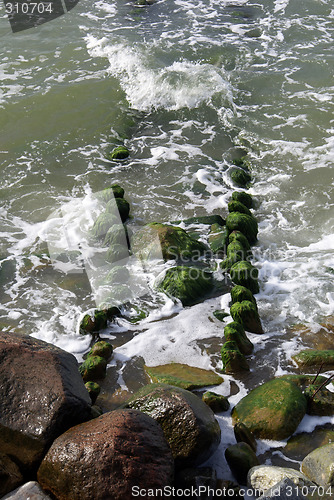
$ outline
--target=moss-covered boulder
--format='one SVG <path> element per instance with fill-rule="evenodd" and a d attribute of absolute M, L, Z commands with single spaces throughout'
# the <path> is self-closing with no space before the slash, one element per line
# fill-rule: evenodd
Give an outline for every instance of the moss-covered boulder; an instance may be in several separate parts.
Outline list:
<path fill-rule="evenodd" d="M 146 226 L 136 234 L 132 242 L 132 248 L 135 254 L 137 254 L 144 260 L 152 259 L 161 257 L 165 260 L 183 260 L 188 262 L 191 260 L 196 260 L 206 252 L 207 248 L 203 243 L 198 241 L 190 236 L 181 228 L 158 223 L 151 223 Z"/>
<path fill-rule="evenodd" d="M 117 224 L 119 223 L 119 219 L 115 213 L 110 213 L 104 212 L 99 215 L 95 221 L 91 230 L 92 237 L 97 239 L 105 237 L 108 231 L 112 226 Z"/>
<path fill-rule="evenodd" d="M 258 269 L 253 266 L 250 262 L 246 261 L 241 261 L 232 265 L 230 271 L 230 275 L 232 280 L 235 284 L 243 286 L 247 288 L 254 294 L 259 293 L 258 274 Z"/>
<path fill-rule="evenodd" d="M 107 327 L 107 323 L 108 319 L 106 311 L 98 310 L 94 310 L 93 314 L 85 314 L 80 323 L 79 332 L 84 335 L 89 334 L 94 334 Z"/>
<path fill-rule="evenodd" d="M 239 349 L 242 354 L 247 355 L 251 354 L 254 348 L 252 343 L 246 335 L 245 330 L 242 324 L 238 322 L 234 321 L 227 324 L 224 329 L 224 334 L 226 341 L 231 341 L 236 343 Z"/>
<path fill-rule="evenodd" d="M 105 283 L 108 284 L 119 284 L 126 283 L 129 281 L 130 277 L 130 273 L 127 267 L 123 266 L 115 265 L 108 273 L 105 279 Z"/>
<path fill-rule="evenodd" d="M 117 184 L 113 184 L 113 185 L 97 193 L 97 198 L 106 203 L 108 203 L 111 199 L 116 198 L 123 198 L 125 192 L 123 188 Z"/>
<path fill-rule="evenodd" d="M 109 228 L 108 232 L 106 234 L 103 245 L 106 246 L 110 246 L 116 244 L 118 244 L 129 247 L 129 238 L 128 234 L 127 227 L 122 224 L 118 224 Z"/>
<path fill-rule="evenodd" d="M 305 369 L 308 371 L 317 371 L 321 365 L 324 371 L 334 369 L 334 350 L 321 350 L 307 349 L 301 351 L 297 354 L 292 356 L 292 358 L 297 364 L 300 369 Z"/>
<path fill-rule="evenodd" d="M 110 213 L 112 215 L 117 215 L 116 209 L 118 212 L 122 222 L 124 222 L 128 219 L 130 212 L 130 206 L 128 201 L 123 198 L 117 198 L 110 200 L 106 205 L 106 213 Z"/>
<path fill-rule="evenodd" d="M 180 300 L 184 306 L 188 306 L 193 305 L 204 300 L 213 289 L 213 281 L 211 273 L 204 269 L 184 266 L 177 266 L 167 270 L 165 276 L 158 286 L 158 289 L 173 297 L 174 297 Z"/>
<path fill-rule="evenodd" d="M 193 465 L 198 465 L 208 459 L 217 448 L 220 442 L 220 427 L 212 411 L 200 398 L 189 391 L 173 386 L 162 384 L 151 384 L 144 387 L 131 398 L 124 406 L 128 408 L 138 409 L 154 418 L 162 427 L 165 437 L 171 448 L 175 462 L 176 468 L 182 468 Z"/>
<path fill-rule="evenodd" d="M 233 200 L 231 200 L 228 204 L 228 209 L 230 213 L 233 212 L 237 212 L 246 214 L 250 216 L 252 216 L 252 214 L 250 210 L 244 204 L 239 201 Z"/>
<path fill-rule="evenodd" d="M 232 197 L 231 197 L 233 201 L 238 201 L 240 202 L 248 208 L 253 208 L 253 199 L 251 195 L 243 191 L 235 191 L 232 193 Z"/>
<path fill-rule="evenodd" d="M 226 449 L 225 453 L 225 457 L 228 464 L 230 468 L 232 473 L 240 485 L 247 485 L 247 474 L 251 468 L 259 465 L 259 461 L 254 451 L 248 444 L 243 442 L 238 443 L 230 446 Z"/>
<path fill-rule="evenodd" d="M 300 433 L 293 436 L 288 440 L 287 444 L 284 448 L 283 452 L 285 456 L 293 460 L 301 461 L 310 453 L 315 449 L 330 443 L 334 443 L 334 430 L 330 428 L 315 428 L 311 433 L 306 432 Z"/>
<path fill-rule="evenodd" d="M 127 148 L 124 146 L 119 146 L 115 148 L 114 148 L 111 153 L 109 153 L 106 155 L 107 159 L 112 160 L 117 160 L 126 159 L 129 155 L 130 154 L 128 148 Z"/>
<path fill-rule="evenodd" d="M 232 412 L 232 417 L 233 423 L 242 422 L 249 428 L 256 438 L 279 440 L 288 438 L 295 431 L 305 414 L 307 407 L 306 399 L 302 392 L 294 383 L 281 379 L 274 379 L 265 383 L 254 389 L 235 406 Z"/>
<path fill-rule="evenodd" d="M 92 405 L 94 405 L 98 396 L 99 395 L 101 390 L 100 385 L 95 382 L 89 381 L 85 383 L 85 386 L 88 392 L 91 399 Z"/>
<path fill-rule="evenodd" d="M 252 216 L 243 213 L 237 212 L 233 212 L 228 215 L 226 222 L 226 226 L 230 233 L 234 231 L 239 231 L 245 235 L 248 240 L 250 244 L 254 244 L 257 239 L 258 229 L 258 225 L 256 219 Z"/>
<path fill-rule="evenodd" d="M 121 261 L 125 259 L 128 259 L 130 254 L 127 245 L 116 244 L 112 244 L 114 245 L 110 246 L 106 253 L 106 261 L 112 264 Z"/>
<path fill-rule="evenodd" d="M 214 215 L 201 216 L 197 216 L 193 217 L 183 220 L 173 221 L 172 224 L 174 224 L 178 225 L 182 223 L 186 225 L 197 225 L 201 224 L 208 225 L 219 224 L 217 225 L 224 226 L 227 222 L 219 215 L 214 214 Z"/>
<path fill-rule="evenodd" d="M 234 425 L 234 435 L 237 442 L 242 442 L 246 443 L 252 448 L 254 452 L 256 452 L 257 446 L 257 444 L 254 436 L 247 426 L 243 423 L 239 422 Z"/>
<path fill-rule="evenodd" d="M 232 318 L 237 322 L 241 323 L 245 329 L 247 331 L 258 334 L 264 334 L 261 322 L 256 305 L 253 301 L 245 300 L 241 302 L 236 302 L 231 305 L 230 311 Z"/>
<path fill-rule="evenodd" d="M 239 285 L 237 285 L 233 287 L 231 291 L 231 295 L 232 303 L 247 301 L 251 301 L 252 302 L 257 306 L 256 300 L 254 296 L 251 291 L 247 288 L 243 286 Z"/>
<path fill-rule="evenodd" d="M 218 224 L 213 224 L 210 229 L 208 241 L 210 248 L 213 253 L 220 255 L 225 255 L 226 249 L 228 242 L 228 231 L 226 227 L 223 227 Z"/>
<path fill-rule="evenodd" d="M 236 342 L 228 341 L 223 344 L 221 351 L 221 355 L 223 364 L 223 371 L 227 374 L 232 374 L 244 371 L 249 371 L 249 366 L 244 355 L 240 351 Z"/>
<path fill-rule="evenodd" d="M 84 382 L 99 380 L 105 378 L 106 372 L 107 361 L 100 356 L 89 356 L 82 364 L 79 368 L 79 371 L 83 378 Z"/>
<path fill-rule="evenodd" d="M 310 415 L 324 416 L 328 415 L 329 416 L 334 415 L 334 394 L 325 387 L 320 388 L 319 385 L 311 384 L 305 389 L 304 394 L 307 400 L 307 413 Z"/>
<path fill-rule="evenodd" d="M 236 231 L 232 231 L 229 235 L 229 243 L 237 242 L 241 243 L 245 251 L 249 251 L 251 248 L 250 244 L 248 240 L 244 234 L 242 232 L 235 230 Z"/>
<path fill-rule="evenodd" d="M 176 386 L 187 390 L 191 390 L 212 385 L 218 385 L 223 382 L 223 378 L 211 371 L 202 369 L 184 364 L 174 363 L 152 367 L 145 366 L 144 368 L 147 374 L 149 375 L 153 382 L 162 383 Z"/>
<path fill-rule="evenodd" d="M 101 341 L 96 342 L 91 349 L 88 354 L 88 356 L 100 356 L 107 360 L 108 362 L 111 358 L 113 353 L 113 346 L 108 342 L 103 340 L 99 340 Z"/>
<path fill-rule="evenodd" d="M 232 180 L 237 186 L 242 187 L 247 187 L 249 184 L 251 180 L 251 176 L 248 172 L 241 168 L 234 168 L 231 172 L 230 176 Z"/>
<path fill-rule="evenodd" d="M 206 391 L 202 396 L 202 400 L 211 408 L 213 412 L 217 413 L 218 412 L 223 412 L 228 410 L 230 406 L 228 399 L 224 396 L 215 393 L 211 391 Z"/>
<path fill-rule="evenodd" d="M 228 314 L 225 310 L 221 309 L 222 310 L 217 310 L 213 312 L 213 316 L 217 319 L 222 322 L 224 322 L 225 318 L 229 316 L 229 312 Z"/>
<path fill-rule="evenodd" d="M 321 486 L 334 485 L 334 469 L 333 465 L 334 461 L 334 443 L 331 443 L 316 449 L 306 456 L 303 461 L 301 465 L 301 471 L 312 481 Z"/>
<path fill-rule="evenodd" d="M 329 385 L 324 383 L 328 380 L 327 377 L 321 376 L 320 375 L 315 378 L 313 375 L 295 374 L 287 374 L 279 377 L 277 378 L 282 379 L 295 384 L 303 391 L 304 391 L 311 385 L 315 385 L 318 387 L 323 384 L 325 385 Z"/>

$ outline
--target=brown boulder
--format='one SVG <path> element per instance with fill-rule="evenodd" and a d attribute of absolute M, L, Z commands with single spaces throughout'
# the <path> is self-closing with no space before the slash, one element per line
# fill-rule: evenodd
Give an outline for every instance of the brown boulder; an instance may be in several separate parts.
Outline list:
<path fill-rule="evenodd" d="M 0 334 L 0 450 L 14 459 L 24 473 L 37 469 L 47 450 L 55 438 L 72 426 L 88 419 L 90 414 L 90 398 L 78 370 L 78 364 L 74 356 L 52 345 L 25 335 L 7 332 Z"/>
<path fill-rule="evenodd" d="M 16 464 L 6 455 L 0 454 L 0 498 L 7 493 L 12 491 L 23 482 L 23 478 Z"/>
<path fill-rule="evenodd" d="M 45 490 L 50 492 L 59 500 L 126 500 L 131 499 L 134 485 L 141 489 L 152 489 L 161 488 L 172 485 L 174 465 L 171 451 L 165 439 L 161 428 L 154 419 L 136 410 L 116 410 L 105 414 L 89 422 L 84 423 L 69 430 L 55 441 L 44 459 L 38 471 L 38 481 Z M 149 494 L 140 498 L 159 498 Z"/>

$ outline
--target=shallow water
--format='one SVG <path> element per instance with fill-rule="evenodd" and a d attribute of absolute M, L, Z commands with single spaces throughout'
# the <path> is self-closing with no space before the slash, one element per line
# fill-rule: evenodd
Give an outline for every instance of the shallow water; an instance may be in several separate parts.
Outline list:
<path fill-rule="evenodd" d="M 325 317 L 334 314 L 333 272 L 334 268 L 333 201 L 333 10 L 329 1 L 274 1 L 159 0 L 151 6 L 137 7 L 131 2 L 81 1 L 70 13 L 40 27 L 12 35 L 4 12 L 0 21 L 1 50 L 0 79 L 1 166 L 0 209 L 1 306 L 0 321 L 2 329 L 16 329 L 61 346 L 81 359 L 91 341 L 77 333 L 80 316 L 96 304 L 86 273 L 68 274 L 48 258 L 49 226 L 58 208 L 74 216 L 66 225 L 68 234 L 76 234 L 76 216 L 92 209 L 93 194 L 115 182 L 122 185 L 131 204 L 133 229 L 150 221 L 168 221 L 212 213 L 227 214 L 227 203 L 234 187 L 229 175 L 233 158 L 248 151 L 254 181 L 250 190 L 258 204 L 254 212 L 259 222 L 259 240 L 254 251 L 254 263 L 260 270 L 261 291 L 257 299 L 265 330 L 264 336 L 249 335 L 257 348 L 250 359 L 251 373 L 236 380 L 240 392 L 230 398 L 233 405 L 250 388 L 274 375 L 294 370 L 290 355 L 302 346 L 303 340 L 291 332 L 290 327 L 302 321 L 316 330 Z M 228 296 L 213 298 L 189 309 L 174 303 L 152 289 L 153 277 L 163 268 L 158 266 L 156 272 L 148 275 L 149 298 L 142 305 L 149 316 L 135 325 L 123 320 L 104 333 L 118 346 L 110 370 L 116 370 L 119 388 L 124 390 L 136 384 L 141 357 L 149 366 L 175 361 L 205 368 L 222 369 L 219 357 L 223 326 L 211 316 L 215 309 L 228 306 Z M 123 142 L 131 151 L 130 158 L 118 163 L 107 161 L 104 154 Z M 227 475 L 220 450 L 214 461 L 221 475 Z M 231 376 L 216 390 L 229 396 Z M 227 416 L 221 416 L 222 425 L 230 424 Z"/>

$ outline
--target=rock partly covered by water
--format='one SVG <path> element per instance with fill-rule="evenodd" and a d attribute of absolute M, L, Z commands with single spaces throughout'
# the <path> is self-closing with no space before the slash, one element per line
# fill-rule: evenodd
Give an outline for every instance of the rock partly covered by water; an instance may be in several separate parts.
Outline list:
<path fill-rule="evenodd" d="M 235 284 L 243 286 L 247 288 L 254 294 L 259 293 L 258 274 L 258 269 L 253 266 L 250 262 L 246 261 L 239 261 L 232 265 L 230 272 L 231 278 Z"/>
<path fill-rule="evenodd" d="M 2 452 L 13 458 L 23 471 L 30 471 L 37 468 L 48 448 L 56 437 L 72 426 L 84 421 L 90 417 L 90 398 L 78 370 L 78 364 L 74 356 L 52 345 L 25 335 L 10 332 L 0 333 L 0 448 Z"/>
<path fill-rule="evenodd" d="M 245 330 L 242 324 L 238 322 L 234 321 L 227 324 L 224 329 L 224 334 L 226 341 L 231 341 L 236 343 L 239 349 L 242 354 L 247 355 L 251 354 L 254 348 L 252 343 L 246 335 Z"/>
<path fill-rule="evenodd" d="M 324 371 L 334 369 L 334 350 L 321 350 L 307 349 L 301 351 L 297 354 L 291 357 L 297 363 L 298 367 L 302 370 L 306 369 L 309 371 L 317 371 L 321 365 Z"/>
<path fill-rule="evenodd" d="M 242 442 L 229 446 L 225 452 L 225 457 L 228 464 L 234 476 L 240 485 L 247 485 L 247 475 L 250 469 L 258 465 L 259 465 L 259 461 L 254 451 L 248 443 Z"/>
<path fill-rule="evenodd" d="M 220 427 L 211 409 L 196 395 L 183 389 L 163 384 L 152 384 L 141 388 L 124 406 L 137 409 L 154 418 L 161 426 L 172 451 L 177 467 L 183 467 L 191 465 L 199 465 L 209 458 L 212 453 L 217 449 L 220 441 Z"/>
<path fill-rule="evenodd" d="M 252 301 L 246 300 L 241 301 L 243 302 L 236 302 L 232 304 L 230 311 L 232 318 L 237 322 L 241 323 L 246 330 L 253 333 L 260 334 L 264 334 L 260 318 L 258 312 L 256 304 Z"/>
<path fill-rule="evenodd" d="M 171 363 L 169 364 L 152 367 L 145 366 L 144 368 L 148 375 L 149 375 L 153 382 L 162 383 L 180 387 L 187 390 L 194 390 L 194 389 L 212 385 L 218 385 L 223 382 L 223 378 L 210 370 L 206 370 L 184 364 L 176 363 Z"/>
<path fill-rule="evenodd" d="M 305 414 L 307 406 L 306 399 L 301 390 L 293 383 L 280 379 L 274 379 L 265 383 L 254 389 L 235 406 L 232 412 L 233 423 L 242 422 L 254 433 L 255 437 L 266 439 L 284 439 L 290 436 L 296 429 Z"/>
<path fill-rule="evenodd" d="M 330 443 L 314 450 L 305 457 L 302 463 L 301 468 L 302 472 L 311 480 L 321 486 L 334 485 L 334 443 Z"/>
<path fill-rule="evenodd" d="M 171 486 L 173 479 L 174 463 L 171 451 L 157 422 L 147 415 L 136 410 L 115 410 L 90 421 L 72 428 L 62 435 L 54 442 L 43 461 L 38 471 L 38 480 L 44 489 L 52 493 L 59 500 L 83 500 L 102 499 L 125 500 L 132 498 L 132 487 L 147 489 Z"/>
<path fill-rule="evenodd" d="M 251 244 L 255 243 L 257 239 L 258 229 L 258 225 L 256 219 L 252 216 L 243 213 L 237 212 L 233 212 L 228 215 L 226 221 L 226 225 L 229 232 L 235 231 L 239 231 L 245 235 L 249 242 Z"/>
<path fill-rule="evenodd" d="M 223 344 L 221 351 L 221 355 L 223 364 L 223 371 L 228 374 L 232 374 L 237 373 L 243 371 L 249 371 L 249 366 L 245 357 L 240 351 L 236 342 L 232 341 L 228 341 Z"/>

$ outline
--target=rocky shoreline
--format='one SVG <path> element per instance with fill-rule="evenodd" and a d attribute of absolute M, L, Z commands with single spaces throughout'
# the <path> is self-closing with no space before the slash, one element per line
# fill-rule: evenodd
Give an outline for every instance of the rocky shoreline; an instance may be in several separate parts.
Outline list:
<path fill-rule="evenodd" d="M 222 377 L 212 372 L 178 364 L 144 368 L 149 383 L 113 411 L 103 412 L 99 404 L 100 385 L 113 354 L 113 346 L 99 334 L 123 313 L 117 304 L 106 304 L 81 318 L 80 334 L 92 336 L 92 346 L 80 367 L 73 356 L 51 345 L 26 335 L 7 332 L 0 335 L 1 382 L 0 393 L 0 497 L 23 500 L 33 495 L 40 499 L 52 497 L 62 500 L 152 498 L 165 498 L 173 488 L 185 491 L 201 491 L 200 498 L 243 497 L 245 487 L 262 493 L 261 498 L 331 498 L 334 492 L 334 448 L 332 431 L 324 432 L 321 443 L 300 456 L 301 472 L 291 468 L 259 464 L 256 439 L 284 440 L 290 438 L 286 447 L 291 447 L 298 435 L 291 438 L 305 414 L 322 416 L 334 414 L 334 395 L 326 386 L 331 382 L 319 373 L 334 366 L 334 350 L 307 349 L 292 357 L 303 374 L 287 375 L 264 382 L 246 395 L 231 411 L 236 443 L 226 449 L 225 458 L 235 478 L 236 484 L 217 477 L 214 470 L 202 466 L 218 447 L 222 433 L 214 413 L 229 412 L 229 399 L 202 388 L 221 384 Z M 264 334 L 255 296 L 259 291 L 258 270 L 251 263 L 253 246 L 257 241 L 258 225 L 253 213 L 253 198 L 245 191 L 251 180 L 249 161 L 242 157 L 236 160 L 231 172 L 232 181 L 242 190 L 234 191 L 228 205 L 229 213 L 225 221 L 219 214 L 166 223 L 148 223 L 132 238 L 126 223 L 131 212 L 123 188 L 115 184 L 101 193 L 106 208 L 94 223 L 91 236 L 107 249 L 106 260 L 114 266 L 106 278 L 114 297 L 127 297 L 129 286 L 126 269 L 116 264 L 134 251 L 146 262 L 160 254 L 164 261 L 173 263 L 156 283 L 156 289 L 178 300 L 187 308 L 210 297 L 231 293 L 230 314 L 234 321 L 225 324 L 226 310 L 217 310 L 213 315 L 224 324 L 224 340 L 221 349 L 222 372 L 236 377 L 250 370 L 248 359 L 254 349 L 246 333 Z M 113 162 L 127 158 L 127 149 L 120 147 L 111 154 Z M 207 245 L 203 243 L 195 225 L 208 227 Z M 222 258 L 218 269 L 212 268 L 211 255 Z M 115 203 L 122 223 L 114 217 Z M 144 312 L 139 310 L 138 319 L 144 318 Z M 332 328 L 329 322 L 324 328 Z"/>

